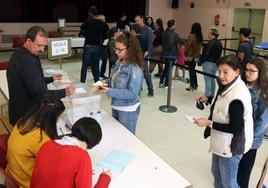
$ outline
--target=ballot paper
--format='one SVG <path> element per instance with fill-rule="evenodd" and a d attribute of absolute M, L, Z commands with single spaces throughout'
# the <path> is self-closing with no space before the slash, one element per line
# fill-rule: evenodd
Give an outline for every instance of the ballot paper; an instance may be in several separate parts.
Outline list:
<path fill-rule="evenodd" d="M 103 45 L 106 46 L 108 44 L 109 40 L 110 39 L 106 39 L 103 41 Z"/>
<path fill-rule="evenodd" d="M 106 84 L 101 81 L 97 81 L 96 83 L 92 84 L 92 86 L 90 90 L 91 93 L 97 92 L 98 91 L 100 86 L 107 86 L 107 84 Z"/>
<path fill-rule="evenodd" d="M 192 116 L 184 114 L 184 117 L 191 122 L 194 123 L 194 119 L 196 119 Z"/>
<path fill-rule="evenodd" d="M 76 88 L 75 91 L 76 94 L 83 94 L 88 92 L 82 87 L 78 87 L 80 88 Z"/>
<path fill-rule="evenodd" d="M 106 157 L 97 163 L 97 166 L 99 166 L 103 168 L 108 169 L 115 172 L 120 172 L 127 167 L 129 163 L 133 160 L 135 156 L 134 154 L 123 151 L 117 150 L 112 150 Z"/>
<path fill-rule="evenodd" d="M 66 79 L 60 79 L 59 82 L 61 82 L 63 84 L 71 84 L 73 82 L 69 79 L 65 78 Z"/>

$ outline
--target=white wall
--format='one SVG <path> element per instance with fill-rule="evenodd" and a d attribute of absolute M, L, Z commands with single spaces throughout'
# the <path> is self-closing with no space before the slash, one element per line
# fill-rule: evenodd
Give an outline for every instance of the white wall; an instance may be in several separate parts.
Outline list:
<path fill-rule="evenodd" d="M 211 26 L 215 26 L 214 23 L 214 19 L 215 15 L 219 14 L 221 18 L 220 21 L 220 25 L 216 28 L 218 28 L 220 34 L 220 38 L 226 38 L 224 37 L 230 38 L 232 31 L 231 31 L 233 24 L 234 8 L 244 8 L 265 9 L 268 5 L 268 0 L 250 0 L 252 6 L 248 7 L 244 7 L 245 0 L 219 0 L 219 4 L 216 3 L 216 1 L 208 0 L 191 0 L 193 1 L 186 0 L 182 0 L 182 2 L 179 10 L 173 12 L 173 16 L 177 23 L 177 31 L 182 37 L 186 37 L 190 31 L 191 26 L 193 22 L 198 22 L 202 25 L 202 29 L 203 33 L 205 39 L 207 39 L 207 34 Z M 268 24 L 264 24 L 263 35 L 262 41 L 268 41 Z M 266 10 L 265 18 L 264 23 L 268 23 L 268 11 Z M 195 8 L 190 8 L 190 2 L 195 2 Z"/>
<path fill-rule="evenodd" d="M 157 18 L 162 18 L 164 22 L 164 27 L 166 27 L 166 23 L 168 20 L 173 18 L 173 12 L 177 11 L 179 9 L 172 9 L 171 6 L 171 0 L 148 0 L 149 2 L 149 8 L 148 15 L 153 17 L 154 18 L 154 22 Z"/>

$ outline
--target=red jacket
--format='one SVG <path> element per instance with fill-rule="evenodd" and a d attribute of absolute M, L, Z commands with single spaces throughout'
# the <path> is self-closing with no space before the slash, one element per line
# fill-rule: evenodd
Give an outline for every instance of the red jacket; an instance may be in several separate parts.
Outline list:
<path fill-rule="evenodd" d="M 56 188 L 60 187 L 69 188 L 92 188 L 92 167 L 91 160 L 87 152 L 80 148 L 76 146 L 68 145 L 61 145 L 57 143 L 53 140 L 51 140 L 44 144 L 38 153 L 36 158 L 34 171 L 33 172 L 31 182 L 31 188 Z M 97 188 L 107 188 L 110 182 L 110 177 L 105 174 L 101 174 L 97 183 L 94 187 Z"/>

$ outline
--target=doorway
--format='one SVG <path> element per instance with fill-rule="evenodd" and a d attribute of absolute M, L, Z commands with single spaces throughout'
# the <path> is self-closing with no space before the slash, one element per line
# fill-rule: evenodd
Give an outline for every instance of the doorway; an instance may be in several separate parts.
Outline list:
<path fill-rule="evenodd" d="M 264 22 L 265 14 L 265 9 L 243 9 L 237 8 L 239 9 L 234 9 L 234 15 L 232 31 L 232 38 L 238 38 L 239 36 L 239 31 L 241 27 L 246 27 L 251 28 L 251 37 L 256 37 L 255 44 L 258 44 L 262 39 L 262 35 Z M 236 40 L 231 42 L 231 48 L 233 49 L 237 49 L 238 43 Z"/>

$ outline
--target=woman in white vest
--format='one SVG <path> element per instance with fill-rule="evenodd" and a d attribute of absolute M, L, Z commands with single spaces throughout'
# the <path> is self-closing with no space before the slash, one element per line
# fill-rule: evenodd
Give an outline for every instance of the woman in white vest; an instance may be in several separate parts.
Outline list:
<path fill-rule="evenodd" d="M 238 57 L 231 55 L 223 57 L 219 60 L 218 67 L 219 77 L 218 81 L 219 87 L 216 97 L 212 105 L 209 119 L 203 118 L 194 119 L 196 124 L 201 127 L 206 127 L 205 136 L 211 136 L 210 141 L 210 152 L 212 152 L 212 173 L 214 177 L 214 184 L 216 188 L 238 188 L 237 178 L 238 166 L 242 156 L 245 153 L 251 148 L 253 139 L 253 122 L 252 113 L 251 96 L 244 82 L 241 80 L 240 75 L 241 65 Z M 201 96 L 196 99 L 204 102 L 207 97 Z"/>

